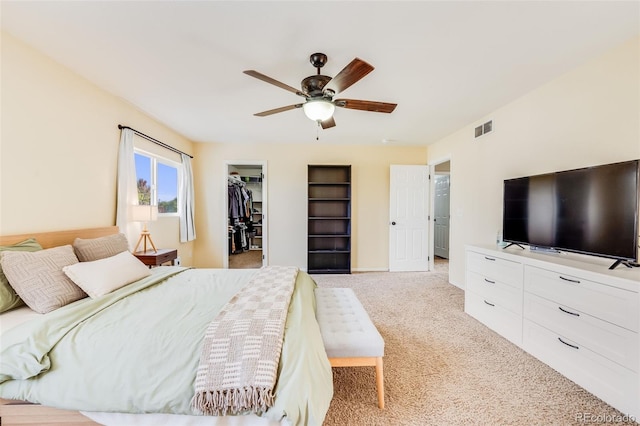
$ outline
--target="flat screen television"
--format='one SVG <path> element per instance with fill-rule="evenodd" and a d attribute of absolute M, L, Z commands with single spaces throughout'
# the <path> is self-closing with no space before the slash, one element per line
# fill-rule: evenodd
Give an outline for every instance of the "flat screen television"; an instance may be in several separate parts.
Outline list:
<path fill-rule="evenodd" d="M 638 253 L 638 219 L 640 180 L 640 159 L 624 162 L 504 180 L 503 227 L 503 240 L 512 244 L 525 244 L 533 248 L 543 248 L 599 256 L 616 260 L 611 269 L 622 263 L 629 267 L 635 263 Z"/>

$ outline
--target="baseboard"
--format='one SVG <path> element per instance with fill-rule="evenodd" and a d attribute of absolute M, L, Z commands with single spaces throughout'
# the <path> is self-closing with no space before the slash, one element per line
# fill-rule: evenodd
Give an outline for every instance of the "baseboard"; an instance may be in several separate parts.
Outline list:
<path fill-rule="evenodd" d="M 387 268 L 352 268 L 352 272 L 387 272 L 390 270 Z"/>
<path fill-rule="evenodd" d="M 461 289 L 461 290 L 465 290 L 465 286 L 452 281 L 449 281 L 449 283 Z"/>

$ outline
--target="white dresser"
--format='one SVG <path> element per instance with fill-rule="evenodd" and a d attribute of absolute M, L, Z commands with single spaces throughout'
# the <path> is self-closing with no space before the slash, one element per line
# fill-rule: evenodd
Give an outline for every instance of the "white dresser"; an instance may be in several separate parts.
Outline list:
<path fill-rule="evenodd" d="M 576 383 L 624 413 L 640 418 L 640 337 L 640 270 L 620 266 L 615 270 L 609 270 L 610 260 L 567 254 L 541 254 L 515 247 L 506 249 L 484 246 L 468 246 L 466 252 L 466 275 L 465 312 L 547 364 Z"/>
<path fill-rule="evenodd" d="M 497 255 L 493 253 L 467 250 L 465 306 L 466 312 L 517 345 L 522 345 L 522 322 L 523 306 L 522 302 L 523 284 L 523 264 Z"/>

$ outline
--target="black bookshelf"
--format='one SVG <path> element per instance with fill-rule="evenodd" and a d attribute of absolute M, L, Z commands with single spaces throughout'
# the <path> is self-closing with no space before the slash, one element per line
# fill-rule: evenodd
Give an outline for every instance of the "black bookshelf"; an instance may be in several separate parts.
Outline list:
<path fill-rule="evenodd" d="M 308 165 L 308 273 L 324 274 L 351 274 L 351 165 Z"/>

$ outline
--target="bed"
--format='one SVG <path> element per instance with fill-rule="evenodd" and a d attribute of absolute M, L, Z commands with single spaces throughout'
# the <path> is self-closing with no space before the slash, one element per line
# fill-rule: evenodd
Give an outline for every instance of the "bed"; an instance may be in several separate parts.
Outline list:
<path fill-rule="evenodd" d="M 286 314 L 273 401 L 268 409 L 241 412 L 236 415 L 205 415 L 193 406 L 194 384 L 200 368 L 204 334 L 210 325 L 261 271 L 254 270 L 197 269 L 173 266 L 163 266 L 149 270 L 149 275 L 97 297 L 84 297 L 44 314 L 39 314 L 24 306 L 0 313 L 0 396 L 5 415 L 12 401 L 27 401 L 33 403 L 34 416 L 42 406 L 78 412 L 100 424 L 113 425 L 144 425 L 148 424 L 201 425 L 321 425 L 332 397 L 332 374 L 315 316 L 314 281 L 305 273 L 298 270 Z M 0 246 L 11 245 L 32 237 L 45 249 L 70 245 L 78 238 L 90 240 L 117 234 L 117 226 L 81 230 L 0 237 Z"/>

